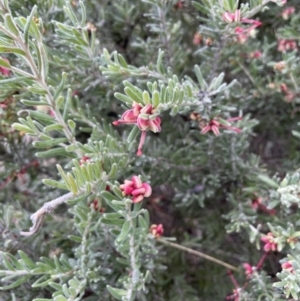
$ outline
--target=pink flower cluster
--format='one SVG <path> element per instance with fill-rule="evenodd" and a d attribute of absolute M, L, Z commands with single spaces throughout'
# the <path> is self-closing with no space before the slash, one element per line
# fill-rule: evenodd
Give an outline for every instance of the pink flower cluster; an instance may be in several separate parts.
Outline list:
<path fill-rule="evenodd" d="M 264 247 L 264 251 L 268 253 L 268 252 L 273 251 L 277 251 L 277 243 L 275 241 L 273 233 L 269 232 L 266 236 L 261 237 L 261 241 L 265 244 Z"/>
<path fill-rule="evenodd" d="M 123 114 L 120 120 L 114 121 L 112 125 L 129 124 L 134 124 L 138 126 L 142 133 L 137 153 L 138 156 L 142 155 L 142 147 L 145 141 L 146 135 L 146 131 L 149 130 L 156 133 L 161 131 L 161 118 L 155 115 L 155 110 L 151 104 L 145 105 L 144 108 L 141 104 L 133 103 L 132 109 L 126 110 Z"/>
<path fill-rule="evenodd" d="M 236 27 L 234 31 L 237 36 L 237 41 L 241 44 L 245 43 L 247 40 L 249 36 L 253 36 L 256 28 L 262 25 L 261 21 L 253 20 L 254 19 L 241 18 L 241 11 L 237 9 L 234 13 L 226 12 L 222 15 L 223 21 L 224 21 L 228 23 L 235 23 L 239 22 L 241 23 L 252 24 L 248 28 Z"/>
<path fill-rule="evenodd" d="M 290 39 L 281 39 L 277 41 L 279 42 L 278 43 L 277 50 L 280 52 L 286 52 L 290 50 L 294 50 L 298 49 L 298 46 L 296 40 Z"/>
<path fill-rule="evenodd" d="M 230 125 L 225 125 L 221 123 L 216 119 L 212 119 L 207 125 L 203 127 L 201 132 L 202 134 L 206 134 L 207 132 L 211 131 L 217 136 L 221 135 L 219 129 L 221 128 L 233 131 L 237 133 L 241 133 L 241 129 L 234 127 Z M 243 119 L 240 117 L 236 117 L 234 118 L 230 118 L 225 121 L 230 122 L 239 120 Z"/>
<path fill-rule="evenodd" d="M 120 189 L 121 189 L 124 196 L 129 196 L 132 198 L 132 202 L 135 203 L 141 202 L 144 198 L 144 197 L 148 197 L 152 194 L 152 190 L 151 186 L 147 183 L 142 183 L 142 182 L 138 176 L 133 176 L 130 180 L 126 180 L 125 179 L 124 184 L 120 185 Z"/>

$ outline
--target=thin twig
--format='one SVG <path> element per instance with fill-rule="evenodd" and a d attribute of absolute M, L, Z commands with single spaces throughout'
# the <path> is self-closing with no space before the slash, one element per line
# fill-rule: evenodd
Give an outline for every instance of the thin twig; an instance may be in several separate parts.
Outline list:
<path fill-rule="evenodd" d="M 161 239 L 158 239 L 159 242 L 165 245 L 173 247 L 191 254 L 204 258 L 210 261 L 214 262 L 227 268 L 228 269 L 240 272 L 240 270 L 239 269 L 235 267 L 216 258 L 210 256 L 198 251 L 194 250 L 172 242 Z"/>

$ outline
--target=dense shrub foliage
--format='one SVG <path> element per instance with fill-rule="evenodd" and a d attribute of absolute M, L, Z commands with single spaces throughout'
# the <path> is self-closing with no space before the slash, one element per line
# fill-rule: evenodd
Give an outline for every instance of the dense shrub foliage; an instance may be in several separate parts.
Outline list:
<path fill-rule="evenodd" d="M 1 300 L 36 301 L 98 301 L 102 300 L 193 301 L 222 300 L 247 301 L 296 300 L 300 299 L 300 236 L 298 207 L 300 203 L 299 140 L 300 67 L 299 58 L 300 4 L 298 0 L 183 0 L 85 0 L 0 0 L 0 212 L 1 252 L 0 256 Z"/>

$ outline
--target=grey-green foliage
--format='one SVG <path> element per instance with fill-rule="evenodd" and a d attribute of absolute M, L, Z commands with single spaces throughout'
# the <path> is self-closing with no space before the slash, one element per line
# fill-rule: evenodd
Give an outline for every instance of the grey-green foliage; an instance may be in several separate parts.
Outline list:
<path fill-rule="evenodd" d="M 5 181 L 1 185 L 0 198 L 6 203 L 1 208 L 0 223 L 3 240 L 1 263 L 2 290 L 9 290 L 0 295 L 5 300 L 47 300 L 193 300 L 224 299 L 232 287 L 223 270 L 213 264 L 173 250 L 159 247 L 148 232 L 151 223 L 164 223 L 166 236 L 176 236 L 182 245 L 202 250 L 237 265 L 248 261 L 255 265 L 259 258 L 260 240 L 264 232 L 273 232 L 279 252 L 298 249 L 297 215 L 293 213 L 293 206 L 298 203 L 298 173 L 281 180 L 282 175 L 271 178 L 257 155 L 252 154 L 251 138 L 256 130 L 267 142 L 262 157 L 269 154 L 278 135 L 293 152 L 297 149 L 285 134 L 296 126 L 280 93 L 280 86 L 285 80 L 297 99 L 298 58 L 295 52 L 277 54 L 273 31 L 265 27 L 264 38 L 253 39 L 242 45 L 237 43 L 233 31 L 237 24 L 225 24 L 222 13 L 236 11 L 239 0 L 183 2 L 158 0 L 144 1 L 39 1 L 0 1 L 0 51 L 3 55 L 0 66 L 10 70 L 9 77 L 1 76 L 1 100 L 10 99 L 9 109 L 1 105 L 1 130 L 8 126 L 14 131 L 4 136 L 2 151 Z M 280 291 L 274 290 L 267 272 L 258 270 L 240 293 L 239 300 L 278 300 L 290 294 L 296 299 L 299 295 L 297 271 L 294 275 L 283 272 L 278 275 Z M 135 157 L 138 129 L 136 125 L 123 125 L 114 129 L 110 124 L 135 103 L 151 104 L 155 110 L 151 118 L 161 117 L 162 132 L 147 135 L 143 157 Z M 119 184 L 134 174 L 139 175 L 153 187 L 153 197 L 135 205 L 120 191 Z M 67 192 L 67 200 L 59 208 L 45 207 L 49 216 L 37 220 L 40 231 L 31 238 L 20 238 L 19 232 L 30 227 L 30 214 Z M 269 1 L 255 0 L 241 6 L 242 18 L 254 18 Z M 252 202 L 259 194 L 267 211 L 281 207 L 281 218 L 252 210 Z M 299 23 L 297 17 L 292 17 L 290 25 L 277 31 L 281 38 L 293 38 Z M 204 135 L 200 131 L 213 120 L 220 122 L 220 137 L 210 131 Z M 37 171 L 21 168 L 35 156 L 41 164 Z M 193 36 L 199 31 L 207 45 L 192 45 Z M 282 72 L 272 70 L 279 60 L 284 60 L 287 66 Z M 262 61 L 252 60 L 250 54 L 261 47 Z M 279 14 L 273 6 L 270 10 L 270 20 Z M 283 170 L 294 168 L 286 159 Z M 19 183 L 26 180 L 26 172 L 30 180 L 24 184 L 25 192 Z M 246 277 L 238 276 L 241 286 Z M 262 123 L 262 129 L 257 130 L 258 120 Z M 200 117 L 193 121 L 191 114 Z M 295 256 L 295 270 L 299 262 Z"/>

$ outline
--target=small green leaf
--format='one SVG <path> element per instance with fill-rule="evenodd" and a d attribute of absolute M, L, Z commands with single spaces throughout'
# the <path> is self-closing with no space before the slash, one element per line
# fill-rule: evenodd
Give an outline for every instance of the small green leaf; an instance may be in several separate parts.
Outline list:
<path fill-rule="evenodd" d="M 129 232 L 131 228 L 130 223 L 129 221 L 125 221 L 122 228 L 120 235 L 118 236 L 116 240 L 118 241 L 116 242 L 121 242 L 127 237 Z"/>
<path fill-rule="evenodd" d="M 25 51 L 24 51 L 21 49 L 14 47 L 0 46 L 0 52 L 6 53 L 10 53 L 19 54 L 24 56 L 26 55 Z"/>
<path fill-rule="evenodd" d="M 132 105 L 133 101 L 133 99 L 126 95 L 122 94 L 118 92 L 114 93 L 115 98 L 116 98 L 124 102 L 129 105 Z"/>
<path fill-rule="evenodd" d="M 66 190 L 68 190 L 67 186 L 63 183 L 50 179 L 43 179 L 42 181 L 45 185 L 55 188 Z"/>
<path fill-rule="evenodd" d="M 72 132 L 74 132 L 76 127 L 76 123 L 72 120 L 71 119 L 67 121 L 68 125 Z"/>
<path fill-rule="evenodd" d="M 39 32 L 36 25 L 32 19 L 36 12 L 38 6 L 34 5 L 29 16 L 27 18 L 26 23 L 24 27 L 24 39 L 26 44 L 28 44 L 29 32 L 31 26 L 33 27 L 35 24 L 35 32 L 39 33 Z M 40 36 L 38 35 L 34 37 L 38 38 Z M 32 24 L 33 22 L 34 24 L 34 25 Z"/>
<path fill-rule="evenodd" d="M 15 288 L 21 285 L 29 279 L 30 277 L 29 275 L 26 275 L 22 276 L 17 280 L 11 284 L 9 285 L 0 287 L 1 290 L 8 290 L 14 288 Z"/>
<path fill-rule="evenodd" d="M 118 300 L 122 300 L 122 297 L 127 295 L 127 291 L 123 289 L 114 288 L 109 285 L 106 286 L 111 295 Z"/>
<path fill-rule="evenodd" d="M 146 91 L 144 91 L 143 94 L 143 100 L 144 104 L 150 104 L 151 103 L 150 100 L 150 96 L 148 92 Z"/>
<path fill-rule="evenodd" d="M 134 126 L 129 134 L 127 138 L 127 143 L 129 144 L 133 143 L 136 139 L 139 133 L 140 133 L 140 129 L 136 126 Z"/>
<path fill-rule="evenodd" d="M 203 91 L 205 91 L 207 88 L 207 84 L 203 77 L 199 66 L 197 64 L 194 68 L 197 79 L 200 86 Z"/>
<path fill-rule="evenodd" d="M 19 123 L 14 123 L 12 124 L 12 128 L 13 128 L 18 131 L 30 134 L 34 134 L 35 132 L 35 131 L 26 126 Z"/>
<path fill-rule="evenodd" d="M 128 65 L 126 61 L 122 55 L 120 54 L 118 54 L 118 58 L 121 66 L 125 68 L 128 68 Z"/>
<path fill-rule="evenodd" d="M 271 187 L 277 189 L 279 188 L 279 186 L 276 182 L 265 175 L 261 175 L 263 174 L 259 175 L 258 174 L 258 178 L 262 181 L 267 184 Z"/>
<path fill-rule="evenodd" d="M 160 97 L 158 96 L 160 96 L 158 91 L 156 89 L 152 94 L 152 104 L 155 109 L 159 104 L 160 102 Z"/>
<path fill-rule="evenodd" d="M 164 68 L 163 64 L 164 50 L 163 52 L 160 48 L 159 51 L 157 60 L 157 62 L 156 66 L 159 73 L 164 74 L 166 73 Z"/>
<path fill-rule="evenodd" d="M 51 157 L 62 156 L 74 158 L 76 156 L 72 154 L 67 152 L 65 149 L 66 148 L 54 148 L 49 150 L 41 152 L 37 152 L 35 155 L 38 157 L 43 158 L 47 158 Z"/>
<path fill-rule="evenodd" d="M 25 264 L 29 269 L 34 269 L 36 266 L 34 262 L 21 250 L 19 250 L 18 253 L 20 257 Z"/>
<path fill-rule="evenodd" d="M 113 163 L 113 164 L 110 171 L 108 175 L 108 179 L 110 179 L 110 180 L 115 178 L 117 174 L 118 170 L 118 165 L 117 163 Z"/>
<path fill-rule="evenodd" d="M 44 132 L 46 133 L 52 131 L 56 130 L 58 131 L 62 131 L 64 129 L 63 125 L 59 124 L 55 123 L 57 124 L 53 124 L 45 127 L 43 131 Z"/>
<path fill-rule="evenodd" d="M 18 30 L 16 25 L 10 14 L 5 14 L 4 18 L 5 20 L 5 22 L 4 22 L 7 29 L 16 36 L 19 36 L 19 30 Z"/>
<path fill-rule="evenodd" d="M 45 141 L 35 141 L 31 144 L 36 148 L 49 148 L 57 145 L 61 143 L 63 143 L 67 141 L 67 138 L 56 138 L 58 139 L 53 139 Z"/>

